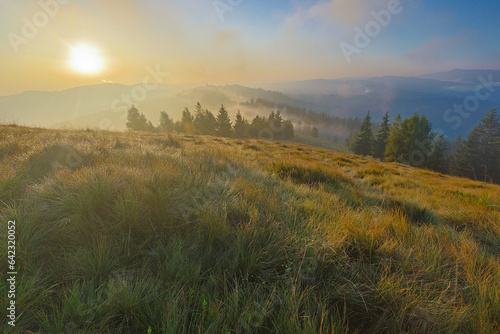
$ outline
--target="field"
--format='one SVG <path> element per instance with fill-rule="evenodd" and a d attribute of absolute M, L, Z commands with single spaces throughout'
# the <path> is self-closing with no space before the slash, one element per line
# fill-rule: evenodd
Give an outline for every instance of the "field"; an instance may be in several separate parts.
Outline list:
<path fill-rule="evenodd" d="M 500 324 L 500 186 L 462 179 L 295 142 L 232 139 L 203 136 L 86 130 L 52 130 L 0 125 L 0 297 L 1 333 L 145 333 L 326 333 L 499 333 Z M 16 220 L 16 327 L 7 326 L 7 221 Z"/>

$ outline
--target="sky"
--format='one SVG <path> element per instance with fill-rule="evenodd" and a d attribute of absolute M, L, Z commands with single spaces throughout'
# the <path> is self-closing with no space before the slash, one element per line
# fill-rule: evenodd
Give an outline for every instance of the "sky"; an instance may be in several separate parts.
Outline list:
<path fill-rule="evenodd" d="M 14 94 L 28 90 L 61 90 L 77 86 L 107 83 L 130 84 L 159 81 L 166 84 L 240 83 L 285 80 L 327 79 L 394 75 L 409 76 L 457 69 L 500 69 L 500 39 L 498 23 L 499 1 L 445 0 L 438 1 L 422 0 L 290 0 L 184 0 L 180 1 L 158 0 L 16 0 L 0 0 L 0 95 Z M 82 43 L 91 46 L 99 54 L 101 65 L 96 73 L 83 73 L 69 63 L 73 49 Z M 150 74 L 152 69 L 161 73 L 161 80 Z"/>

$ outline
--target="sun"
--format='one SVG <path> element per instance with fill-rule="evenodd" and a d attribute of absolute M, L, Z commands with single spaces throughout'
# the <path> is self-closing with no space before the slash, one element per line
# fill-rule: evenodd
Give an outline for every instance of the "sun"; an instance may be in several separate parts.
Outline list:
<path fill-rule="evenodd" d="M 74 70 L 81 73 L 86 74 L 95 74 L 99 72 L 103 69 L 104 62 L 99 50 L 91 45 L 87 44 L 79 44 L 71 48 L 69 63 L 70 67 Z"/>

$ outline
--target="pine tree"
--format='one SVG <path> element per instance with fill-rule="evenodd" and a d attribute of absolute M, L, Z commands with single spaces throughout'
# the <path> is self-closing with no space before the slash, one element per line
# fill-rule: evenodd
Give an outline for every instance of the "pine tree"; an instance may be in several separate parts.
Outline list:
<path fill-rule="evenodd" d="M 181 124 L 192 123 L 194 122 L 194 118 L 188 108 L 187 107 L 183 109 L 181 121 L 183 123 Z"/>
<path fill-rule="evenodd" d="M 293 124 L 290 120 L 287 120 L 283 121 L 283 137 L 288 139 L 294 137 L 294 128 Z"/>
<path fill-rule="evenodd" d="M 195 108 L 195 114 L 193 123 L 195 128 L 195 133 L 203 135 L 214 135 L 216 126 L 216 120 L 212 113 L 207 109 L 203 110 L 202 105 L 198 102 Z"/>
<path fill-rule="evenodd" d="M 173 121 L 165 111 L 162 111 L 160 114 L 160 124 L 158 130 L 164 132 L 170 132 L 174 130 L 174 123 Z"/>
<path fill-rule="evenodd" d="M 414 166 L 424 167 L 428 156 L 431 152 L 432 147 L 431 125 L 425 116 L 420 117 L 416 112 L 411 118 L 404 120 L 401 124 L 402 137 L 404 138 L 403 150 L 402 155 L 402 159 L 400 162 L 408 163 Z"/>
<path fill-rule="evenodd" d="M 140 115 L 141 115 L 138 110 L 134 105 L 133 105 L 129 108 L 127 116 L 127 120 L 126 127 L 131 130 L 137 130 L 140 126 L 140 119 L 141 119 Z"/>
<path fill-rule="evenodd" d="M 238 109 L 234 126 L 234 133 L 236 138 L 243 138 L 245 137 L 248 123 L 242 116 L 239 110 Z"/>
<path fill-rule="evenodd" d="M 283 119 L 280 113 L 280 111 L 277 111 L 273 116 L 272 118 L 270 115 L 270 123 L 269 121 L 270 128 L 273 132 L 274 133 L 274 137 L 278 139 L 283 137 L 283 129 L 284 131 L 283 124 Z"/>
<path fill-rule="evenodd" d="M 349 150 L 354 152 L 355 143 L 356 143 L 358 135 L 358 131 L 353 131 L 348 139 L 347 137 L 346 140 L 346 145 Z"/>
<path fill-rule="evenodd" d="M 443 135 L 437 135 L 433 134 L 431 149 L 430 153 L 428 155 L 424 166 L 432 170 L 443 173 L 447 173 L 448 171 L 449 162 L 447 158 L 445 158 L 445 153 L 449 148 L 450 145 Z"/>
<path fill-rule="evenodd" d="M 128 129 L 136 131 L 154 131 L 154 127 L 150 121 L 148 121 L 146 117 L 141 113 L 138 110 L 133 104 L 132 107 L 128 110 L 127 121 L 126 125 Z"/>
<path fill-rule="evenodd" d="M 263 117 L 257 115 L 252 121 L 250 125 L 248 130 L 248 134 L 253 138 L 258 138 L 262 133 L 263 135 L 262 130 L 266 129 L 268 126 L 268 121 Z"/>
<path fill-rule="evenodd" d="M 471 132 L 461 146 L 459 147 L 450 164 L 450 171 L 453 175 L 465 177 L 477 180 L 477 173 L 480 173 L 481 159 L 482 155 L 480 151 L 481 145 L 481 135 L 479 127 L 477 125 Z"/>
<path fill-rule="evenodd" d="M 401 161 L 403 156 L 404 148 L 404 143 L 405 139 L 402 132 L 401 125 L 402 119 L 399 113 L 396 118 L 391 125 L 389 138 L 387 140 L 386 151 L 385 149 L 384 157 L 389 161 Z"/>
<path fill-rule="evenodd" d="M 204 133 L 208 135 L 215 135 L 215 133 L 217 125 L 217 121 L 213 114 L 207 109 L 206 108 L 204 113 L 205 117 L 205 122 L 203 128 Z"/>
<path fill-rule="evenodd" d="M 188 133 L 194 133 L 195 131 L 194 122 L 194 118 L 188 108 L 187 107 L 183 110 L 182 115 L 181 121 L 182 127 L 182 131 Z"/>
<path fill-rule="evenodd" d="M 195 110 L 193 118 L 193 124 L 195 129 L 195 133 L 200 134 L 204 134 L 203 127 L 204 122 L 205 124 L 205 116 L 201 105 L 198 101 L 195 107 Z"/>
<path fill-rule="evenodd" d="M 311 131 L 311 136 L 314 138 L 318 138 L 319 136 L 319 131 L 317 127 L 313 127 Z"/>
<path fill-rule="evenodd" d="M 270 124 L 274 123 L 276 116 L 273 110 L 269 115 L 268 118 L 268 120 Z"/>
<path fill-rule="evenodd" d="M 387 161 L 396 161 L 409 164 L 420 167 L 427 167 L 436 165 L 438 157 L 442 155 L 443 144 L 439 142 L 439 146 L 435 146 L 435 135 L 431 133 L 431 125 L 425 116 L 420 117 L 417 113 L 410 118 L 402 121 L 399 114 L 390 128 L 390 134 L 387 143 L 384 155 Z M 432 161 L 428 161 L 431 154 Z"/>
<path fill-rule="evenodd" d="M 284 121 L 281 114 L 279 110 L 276 112 L 275 119 L 275 125 L 277 128 L 281 128 L 282 126 L 283 121 Z"/>
<path fill-rule="evenodd" d="M 483 156 L 483 166 L 487 167 L 484 169 L 485 179 L 495 182 L 495 175 L 498 183 L 500 183 L 500 116 L 497 109 L 492 109 L 479 124 L 481 131 L 483 134 L 482 148 Z"/>
<path fill-rule="evenodd" d="M 203 110 L 200 110 L 202 106 L 198 103 L 197 107 L 196 108 L 193 123 L 195 128 L 195 132 L 198 134 L 204 134 L 204 129 L 203 129 L 205 122 L 205 116 Z M 198 109 L 198 105 L 200 106 L 200 107 L 200 109 Z"/>
<path fill-rule="evenodd" d="M 232 127 L 227 110 L 225 109 L 223 105 L 222 104 L 218 114 L 217 119 L 216 135 L 218 136 L 225 137 L 231 137 L 232 135 Z"/>
<path fill-rule="evenodd" d="M 377 137 L 375 143 L 374 156 L 382 160 L 384 159 L 384 155 L 387 144 L 387 139 L 389 138 L 390 134 L 389 116 L 388 112 L 386 112 L 382 121 L 382 123 L 379 130 L 377 134 Z"/>
<path fill-rule="evenodd" d="M 500 179 L 500 118 L 497 109 L 492 109 L 471 132 L 467 138 L 458 149 L 450 165 L 450 170 L 454 175 L 467 177 L 483 181 L 491 181 L 499 183 Z"/>
<path fill-rule="evenodd" d="M 450 152 L 450 156 L 455 156 L 455 155 L 458 150 L 462 145 L 464 141 L 461 135 L 459 134 L 451 144 Z"/>
<path fill-rule="evenodd" d="M 201 102 L 197 102 L 196 106 L 195 107 L 195 115 L 198 114 L 199 114 L 203 113 L 203 109 L 200 103 Z"/>
<path fill-rule="evenodd" d="M 374 141 L 373 134 L 371 128 L 371 118 L 369 110 L 361 126 L 360 131 L 354 143 L 353 152 L 357 154 L 368 156 L 369 155 L 373 155 L 374 147 Z"/>

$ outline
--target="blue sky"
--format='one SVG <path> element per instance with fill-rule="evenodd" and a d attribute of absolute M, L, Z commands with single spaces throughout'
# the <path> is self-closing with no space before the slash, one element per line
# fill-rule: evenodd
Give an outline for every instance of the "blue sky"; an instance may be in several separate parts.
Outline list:
<path fill-rule="evenodd" d="M 24 19 L 31 21 L 42 9 L 39 2 L 0 0 L 0 55 L 3 65 L 0 70 L 0 81 L 0 94 L 30 89 L 62 89 L 69 86 L 107 82 L 134 83 L 142 80 L 147 66 L 160 66 L 170 73 L 171 83 L 237 82 L 393 75 L 407 76 L 454 69 L 500 69 L 500 42 L 498 21 L 500 3 L 496 1 L 445 0 L 441 1 L 417 0 L 401 0 L 397 14 L 391 14 L 391 22 L 373 33 L 368 44 L 360 48 L 355 45 L 356 29 L 363 31 L 375 22 L 372 12 L 387 11 L 398 0 L 308 0 L 302 1 L 218 0 L 219 7 L 228 9 L 221 15 L 217 11 L 213 0 L 189 0 L 179 1 L 157 0 L 85 0 L 41 0 L 45 3 L 62 2 L 56 14 L 40 27 L 36 35 L 13 48 L 12 33 L 22 37 Z M 100 49 L 106 65 L 101 73 L 83 76 L 68 69 L 66 65 L 70 47 L 81 40 Z M 352 45 L 358 50 L 346 57 L 341 45 Z"/>

